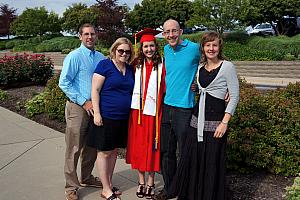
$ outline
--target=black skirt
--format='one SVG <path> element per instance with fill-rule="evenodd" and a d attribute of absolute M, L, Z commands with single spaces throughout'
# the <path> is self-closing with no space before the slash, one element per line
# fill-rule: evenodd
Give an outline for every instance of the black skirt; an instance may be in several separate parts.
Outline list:
<path fill-rule="evenodd" d="M 225 182 L 225 152 L 227 137 L 225 134 L 220 140 L 213 137 L 214 132 L 204 132 L 204 142 L 197 142 L 197 129 L 190 128 L 190 132 L 187 137 L 185 147 L 183 151 L 183 155 L 180 160 L 178 166 L 175 177 L 173 179 L 169 193 L 170 196 L 178 196 L 178 199 L 185 200 L 222 200 L 226 199 Z"/>
<path fill-rule="evenodd" d="M 98 126 L 94 124 L 93 119 L 91 116 L 89 123 L 88 136 L 88 138 L 87 145 L 97 149 L 99 151 L 109 151 L 113 150 L 117 148 L 126 148 L 127 144 L 128 128 L 128 119 L 124 120 L 114 120 L 103 118 L 102 117 L 103 122 L 103 126 Z"/>

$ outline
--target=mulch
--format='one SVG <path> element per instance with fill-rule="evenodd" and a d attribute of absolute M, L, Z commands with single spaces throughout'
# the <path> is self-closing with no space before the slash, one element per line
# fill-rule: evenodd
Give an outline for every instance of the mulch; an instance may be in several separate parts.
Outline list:
<path fill-rule="evenodd" d="M 238 172 L 234 171 L 227 171 L 227 184 L 229 188 L 231 195 L 231 199 L 236 200 L 281 200 L 287 186 L 291 186 L 293 183 L 294 177 L 287 177 L 279 175 L 274 175 L 263 171 L 259 171 L 249 174 L 242 174 Z M 19 114 L 28 118 L 28 116 L 26 113 L 25 105 L 26 101 L 30 99 L 35 95 L 39 94 L 44 90 L 44 86 L 26 86 L 28 87 L 17 88 L 13 88 L 5 90 L 8 94 L 9 98 L 6 100 L 0 102 L 0 106 L 1 106 Z M 33 116 L 32 120 L 56 130 L 63 133 L 65 129 L 65 123 L 58 120 L 51 120 L 44 114 Z M 124 157 L 124 150 L 122 153 Z"/>

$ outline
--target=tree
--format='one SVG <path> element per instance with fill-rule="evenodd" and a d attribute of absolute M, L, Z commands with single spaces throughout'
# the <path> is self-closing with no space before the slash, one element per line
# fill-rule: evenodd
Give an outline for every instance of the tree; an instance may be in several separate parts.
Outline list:
<path fill-rule="evenodd" d="M 279 35 L 280 34 L 288 34 L 294 30 L 290 30 L 294 27 L 296 27 L 296 24 L 291 23 L 286 23 L 287 19 L 283 16 L 296 17 L 300 15 L 300 0 L 250 0 L 251 4 L 249 8 L 249 13 L 247 17 L 243 19 L 246 22 L 253 24 L 259 23 L 268 22 L 273 25 L 273 27 Z M 272 22 L 277 22 L 277 26 L 276 28 Z"/>
<path fill-rule="evenodd" d="M 20 36 L 35 36 L 40 35 L 40 36 L 46 33 L 57 33 L 61 30 L 60 23 L 58 16 L 58 15 L 52 12 L 49 15 L 45 7 L 41 7 L 37 8 L 28 8 L 12 23 L 11 30 L 15 35 Z"/>
<path fill-rule="evenodd" d="M 231 29 L 235 28 L 241 17 L 247 15 L 248 11 L 249 4 L 249 0 L 195 0 L 193 4 L 193 13 L 191 18 L 188 22 L 189 26 L 197 25 L 201 24 L 207 27 L 211 30 L 214 30 L 220 33 L 224 33 L 224 30 Z"/>
<path fill-rule="evenodd" d="M 82 24 L 87 23 L 95 24 L 96 22 L 97 17 L 97 13 L 94 12 L 95 10 L 88 8 L 86 4 L 78 3 L 79 4 L 74 4 L 71 6 L 69 6 L 63 14 L 63 18 L 62 19 L 63 23 L 62 26 L 63 30 L 64 30 L 70 33 L 75 34 L 78 32 L 79 28 Z"/>
<path fill-rule="evenodd" d="M 172 18 L 176 20 L 180 23 L 181 27 L 185 27 L 185 22 L 190 18 L 192 11 L 192 3 L 188 0 L 143 0 L 140 4 L 136 4 L 133 10 L 128 14 L 128 18 L 126 18 L 126 26 L 134 32 L 136 32 L 146 27 L 155 29 L 161 27 L 166 19 Z"/>
<path fill-rule="evenodd" d="M 165 5 L 166 10 L 165 19 L 172 18 L 176 20 L 180 23 L 181 27 L 184 28 L 186 24 L 186 23 L 190 18 L 193 11 L 192 8 L 192 2 L 191 2 L 188 0 L 167 0 L 166 3 L 166 7 Z"/>
<path fill-rule="evenodd" d="M 99 32 L 99 38 L 105 43 L 110 45 L 114 41 L 119 37 L 123 35 L 124 35 L 125 30 L 124 19 L 125 19 L 128 12 L 128 7 L 125 5 L 117 5 L 117 0 L 97 0 L 97 3 L 91 7 L 94 13 L 97 13 L 96 26 Z"/>
<path fill-rule="evenodd" d="M 129 11 L 128 17 L 126 20 L 126 24 L 128 28 L 129 28 L 134 32 L 136 32 L 146 27 L 151 28 L 155 28 L 153 29 L 160 27 L 163 23 L 165 21 L 166 17 L 165 13 L 166 11 L 165 4 L 166 6 L 166 0 L 143 0 L 140 4 L 136 4 L 134 8 L 130 13 Z"/>
<path fill-rule="evenodd" d="M 10 30 L 10 24 L 15 20 L 17 16 L 16 13 L 17 9 L 11 8 L 8 7 L 8 4 L 4 4 L 0 6 L 0 34 L 1 36 L 5 36 L 7 35 L 9 40 Z"/>

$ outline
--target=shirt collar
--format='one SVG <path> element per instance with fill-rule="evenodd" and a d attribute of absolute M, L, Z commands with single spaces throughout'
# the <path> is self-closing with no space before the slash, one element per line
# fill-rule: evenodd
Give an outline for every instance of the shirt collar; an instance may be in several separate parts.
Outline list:
<path fill-rule="evenodd" d="M 175 51 L 179 51 L 182 47 L 186 47 L 188 45 L 189 41 L 186 39 L 184 39 L 181 43 L 176 46 Z M 169 45 L 168 44 L 170 50 L 171 49 L 173 48 Z"/>
<path fill-rule="evenodd" d="M 82 42 L 80 47 L 84 53 L 85 54 L 90 56 L 94 56 L 95 54 L 95 50 L 91 50 L 86 47 Z"/>

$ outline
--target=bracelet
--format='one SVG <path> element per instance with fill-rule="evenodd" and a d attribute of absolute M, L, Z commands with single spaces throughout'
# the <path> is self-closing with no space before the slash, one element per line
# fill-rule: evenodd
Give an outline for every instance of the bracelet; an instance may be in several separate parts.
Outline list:
<path fill-rule="evenodd" d="M 222 120 L 221 123 L 225 124 L 226 126 L 228 124 L 228 120 L 227 122 Z"/>

